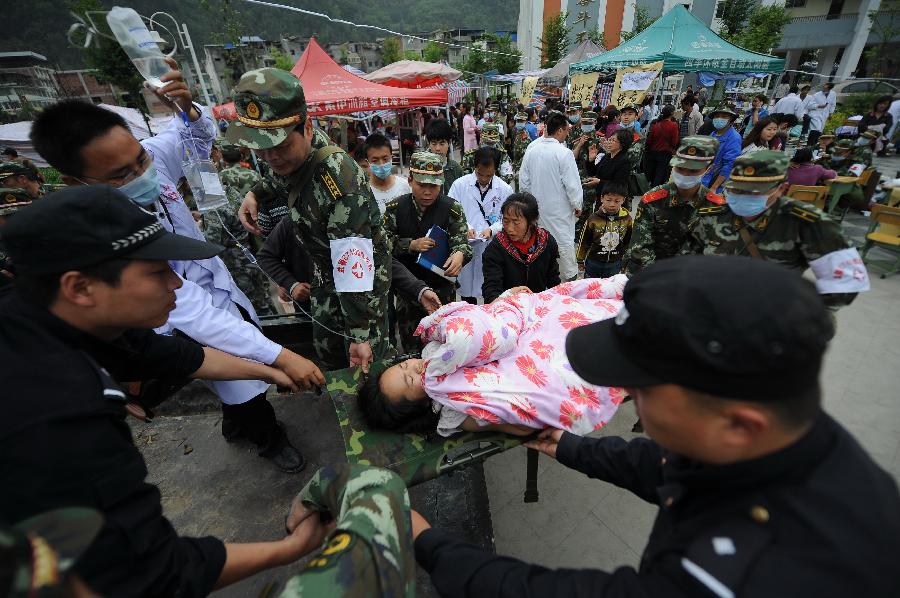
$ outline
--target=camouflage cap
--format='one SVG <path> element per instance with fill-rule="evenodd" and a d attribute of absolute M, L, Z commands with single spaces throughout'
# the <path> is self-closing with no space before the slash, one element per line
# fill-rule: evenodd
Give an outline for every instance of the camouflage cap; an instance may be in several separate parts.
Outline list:
<path fill-rule="evenodd" d="M 707 168 L 714 160 L 720 144 L 718 140 L 712 137 L 695 135 L 683 138 L 675 154 L 670 161 L 671 167 L 680 167 L 695 170 Z"/>
<path fill-rule="evenodd" d="M 496 123 L 486 123 L 482 128 L 482 139 L 486 141 L 490 140 L 495 142 L 500 140 L 500 126 Z"/>
<path fill-rule="evenodd" d="M 528 118 L 528 116 L 526 112 L 520 111 L 521 112 L 516 112 L 514 116 L 514 120 L 517 122 L 527 122 Z"/>
<path fill-rule="evenodd" d="M 855 145 L 853 141 L 849 139 L 840 139 L 832 146 L 832 150 L 849 151 L 853 149 Z"/>
<path fill-rule="evenodd" d="M 31 204 L 33 198 L 28 194 L 26 190 L 18 188 L 0 188 L 0 216 L 7 216 Z"/>
<path fill-rule="evenodd" d="M 443 185 L 444 181 L 443 172 L 443 167 L 444 161 L 442 157 L 432 152 L 423 151 L 412 154 L 409 170 L 410 174 L 415 181 L 421 183 Z"/>
<path fill-rule="evenodd" d="M 274 68 L 264 68 L 249 71 L 243 75 L 234 90 L 234 104 L 238 119 L 225 131 L 228 142 L 253 149 L 266 149 L 274 147 L 283 142 L 294 128 L 304 122 L 307 112 L 304 92 L 300 80 L 289 72 Z"/>
<path fill-rule="evenodd" d="M 870 140 L 875 140 L 879 137 L 878 133 L 872 130 L 866 130 L 865 132 L 861 134 L 861 136 Z"/>
<path fill-rule="evenodd" d="M 103 516 L 95 510 L 78 507 L 69 507 L 43 513 L 10 527 L 0 527 L 0 568 L 12 582 L 6 589 L 9 598 L 68 596 L 65 586 L 66 574 L 85 550 L 90 546 L 103 525 Z"/>
<path fill-rule="evenodd" d="M 568 114 L 573 114 L 579 112 L 583 110 L 582 106 L 579 104 L 574 104 L 570 105 L 567 105 L 565 109 L 565 113 Z"/>
<path fill-rule="evenodd" d="M 789 163 L 789 159 L 786 153 L 781 151 L 761 150 L 740 156 L 735 159 L 729 179 L 725 184 L 725 188 L 742 191 L 759 192 L 767 191 L 783 182 L 786 178 Z"/>
<path fill-rule="evenodd" d="M 719 113 L 726 114 L 730 116 L 732 120 L 738 119 L 739 114 L 734 106 L 728 102 L 723 102 L 710 109 L 708 113 L 712 117 Z"/>
<path fill-rule="evenodd" d="M 833 134 L 824 134 L 819 136 L 819 140 L 835 139 L 835 135 Z"/>
<path fill-rule="evenodd" d="M 16 161 L 9 161 L 7 162 L 0 163 L 0 180 L 12 176 L 33 174 L 34 170 L 30 168 L 24 163 Z"/>
<path fill-rule="evenodd" d="M 598 117 L 597 113 L 591 110 L 583 112 L 582 117 L 582 123 L 589 124 L 595 123 Z"/>
<path fill-rule="evenodd" d="M 627 110 L 632 111 L 636 113 L 638 112 L 638 108 L 632 103 L 627 103 L 624 105 L 619 109 L 620 113 L 625 111 Z"/>

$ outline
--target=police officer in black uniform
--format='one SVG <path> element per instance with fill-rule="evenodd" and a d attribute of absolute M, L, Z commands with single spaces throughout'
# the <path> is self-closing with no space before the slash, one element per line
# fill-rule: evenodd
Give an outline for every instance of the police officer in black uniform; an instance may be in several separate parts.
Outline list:
<path fill-rule="evenodd" d="M 73 570 L 99 596 L 200 596 L 268 567 L 292 562 L 321 543 L 321 530 L 314 521 L 283 540 L 250 545 L 226 544 L 213 537 L 180 538 L 162 512 L 159 489 L 146 482 L 147 468 L 125 421 L 125 413 L 142 414 L 117 381 L 177 378 L 264 380 L 297 389 L 282 371 L 210 349 L 183 338 L 157 335 L 151 329 L 164 324 L 175 305 L 175 291 L 182 283 L 166 260 L 210 259 L 224 248 L 213 244 L 168 233 L 157 220 L 111 186 L 69 187 L 16 212 L 0 229 L 0 234 L 17 269 L 13 290 L 0 300 L 0 524 L 13 525 L 46 510 L 78 506 L 94 509 L 103 515 L 104 525 L 90 548 L 79 559 Z"/>
<path fill-rule="evenodd" d="M 847 431 L 820 409 L 819 371 L 833 324 L 813 284 L 771 263 L 736 257 L 692 256 L 659 261 L 634 276 L 624 289 L 624 307 L 615 318 L 575 329 L 568 335 L 566 352 L 574 371 L 591 384 L 626 387 L 651 439 L 588 438 L 548 429 L 529 445 L 590 476 L 629 490 L 660 508 L 638 570 L 626 566 L 613 571 L 563 569 L 555 571 L 489 553 L 432 529 L 413 512 L 416 557 L 442 596 L 512 597 L 613 596 L 677 598 L 689 596 L 794 597 L 900 596 L 900 499 L 895 481 L 875 463 Z"/>

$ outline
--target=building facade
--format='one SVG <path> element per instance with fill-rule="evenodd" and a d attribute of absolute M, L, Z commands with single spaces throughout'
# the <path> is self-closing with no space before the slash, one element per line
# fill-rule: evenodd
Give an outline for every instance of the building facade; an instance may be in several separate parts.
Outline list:
<path fill-rule="evenodd" d="M 9 115 L 13 115 L 24 109 L 41 109 L 56 102 L 59 95 L 54 73 L 45 56 L 30 51 L 0 52 L 0 110 Z"/>

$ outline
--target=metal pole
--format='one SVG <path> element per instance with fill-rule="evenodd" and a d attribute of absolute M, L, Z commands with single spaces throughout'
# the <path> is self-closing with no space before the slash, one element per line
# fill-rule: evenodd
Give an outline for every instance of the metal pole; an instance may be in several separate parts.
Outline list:
<path fill-rule="evenodd" d="M 190 53 L 203 96 L 207 106 L 211 109 L 213 106 L 212 101 L 207 90 L 205 80 L 201 71 L 198 59 L 193 46 L 188 29 L 186 24 L 182 24 L 184 38 L 183 45 L 187 47 Z M 179 34 L 183 33 L 179 28 Z"/>

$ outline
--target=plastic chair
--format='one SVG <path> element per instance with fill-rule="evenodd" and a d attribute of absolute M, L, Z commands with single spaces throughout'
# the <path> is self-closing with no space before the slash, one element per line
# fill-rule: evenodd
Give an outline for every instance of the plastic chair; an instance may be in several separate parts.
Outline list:
<path fill-rule="evenodd" d="M 812 203 L 818 208 L 824 210 L 825 208 L 825 202 L 829 189 L 827 186 L 816 186 L 796 185 L 790 185 L 787 195 L 791 198 L 800 201 Z"/>
<path fill-rule="evenodd" d="M 900 271 L 900 208 L 879 205 L 875 205 L 870 215 L 871 222 L 865 238 L 865 243 L 863 247 L 861 257 L 864 263 L 876 265 L 886 270 L 879 277 L 883 279 Z M 892 261 L 884 260 L 867 260 L 868 252 L 876 246 L 896 255 L 896 259 Z"/>

